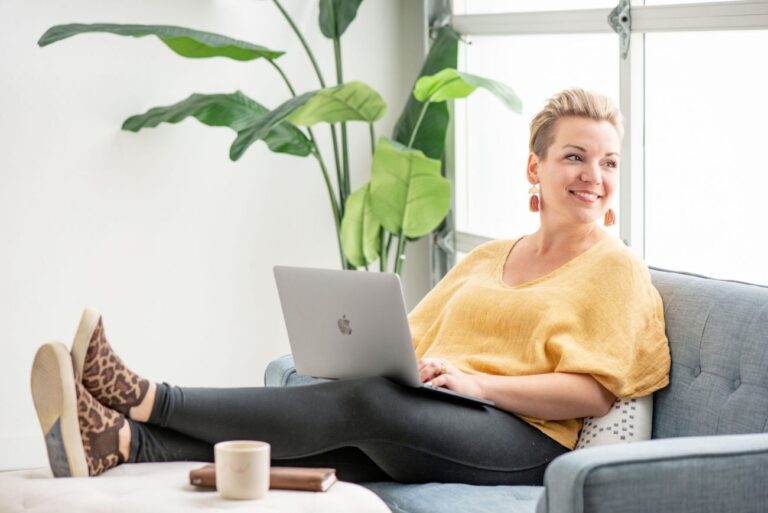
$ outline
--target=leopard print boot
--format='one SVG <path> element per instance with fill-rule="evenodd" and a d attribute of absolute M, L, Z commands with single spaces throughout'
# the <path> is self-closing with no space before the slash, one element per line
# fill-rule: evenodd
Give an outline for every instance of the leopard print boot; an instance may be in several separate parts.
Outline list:
<path fill-rule="evenodd" d="M 123 462 L 124 458 L 119 452 L 119 430 L 127 423 L 124 416 L 103 406 L 91 396 L 82 384 L 74 379 L 70 354 L 62 343 L 52 342 L 40 347 L 35 356 L 32 370 L 31 385 L 33 400 L 44 436 L 51 469 L 55 477 L 78 477 L 95 476 Z"/>
<path fill-rule="evenodd" d="M 140 404 L 148 392 L 149 381 L 139 376 L 127 368 L 111 347 L 105 335 L 101 314 L 93 309 L 85 309 L 73 343 L 71 352 L 76 381 L 81 381 L 89 393 L 100 403 L 127 416 L 131 408 Z"/>
<path fill-rule="evenodd" d="M 126 418 L 121 414 L 106 407 L 96 400 L 80 382 L 75 382 L 77 401 L 78 419 L 83 447 L 90 476 L 96 476 L 124 462 L 124 457 L 119 451 L 119 432 L 126 422 Z"/>

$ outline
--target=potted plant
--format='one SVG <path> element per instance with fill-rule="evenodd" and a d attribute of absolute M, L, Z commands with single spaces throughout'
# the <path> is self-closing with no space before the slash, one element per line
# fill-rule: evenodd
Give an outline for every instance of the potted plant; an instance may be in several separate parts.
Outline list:
<path fill-rule="evenodd" d="M 333 40 L 336 72 L 336 86 L 328 86 L 304 37 L 279 0 L 272 0 L 275 6 L 289 24 L 305 49 L 319 81 L 320 88 L 299 94 L 277 61 L 284 52 L 217 34 L 176 26 L 107 24 L 103 23 L 59 25 L 49 28 L 37 43 L 42 47 L 79 34 L 97 32 L 136 37 L 155 36 L 178 55 L 188 58 L 223 57 L 244 62 L 264 60 L 282 77 L 291 97 L 275 108 L 269 109 L 239 91 L 221 94 L 194 94 L 172 105 L 155 107 L 125 120 L 122 129 L 136 131 L 165 123 L 177 123 L 191 116 L 210 126 L 227 126 L 237 133 L 229 151 L 230 159 L 237 161 L 252 144 L 262 140 L 271 151 L 301 157 L 314 157 L 323 175 L 335 224 L 342 269 L 367 268 L 378 260 L 379 270 L 386 271 L 391 244 L 398 240 L 392 272 L 401 274 L 406 243 L 428 234 L 440 225 L 450 208 L 450 184 L 441 174 L 441 165 L 449 117 L 446 101 L 467 96 L 479 87 L 491 92 L 509 108 L 519 113 L 522 108 L 519 98 L 508 86 L 492 80 L 456 71 L 458 36 L 449 26 L 439 29 L 409 99 L 390 138 L 376 137 L 374 123 L 383 117 L 387 106 L 381 95 L 361 81 L 344 82 L 341 58 L 341 37 L 355 17 L 362 0 L 319 0 L 319 27 L 324 35 Z M 352 122 L 368 123 L 372 156 L 370 181 L 355 191 L 350 190 L 350 175 L 346 124 Z M 335 175 L 335 184 L 312 129 L 321 123 L 330 127 Z"/>

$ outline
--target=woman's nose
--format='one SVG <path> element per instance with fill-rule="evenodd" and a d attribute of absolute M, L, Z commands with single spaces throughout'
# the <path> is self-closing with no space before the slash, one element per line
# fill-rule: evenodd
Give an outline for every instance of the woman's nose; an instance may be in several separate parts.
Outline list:
<path fill-rule="evenodd" d="M 601 183 L 601 170 L 599 162 L 594 162 L 586 165 L 582 168 L 581 179 L 582 181 L 597 184 Z"/>

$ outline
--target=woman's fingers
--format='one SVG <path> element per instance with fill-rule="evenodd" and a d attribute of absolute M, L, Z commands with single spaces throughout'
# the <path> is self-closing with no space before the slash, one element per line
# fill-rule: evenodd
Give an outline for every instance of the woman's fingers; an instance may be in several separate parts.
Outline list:
<path fill-rule="evenodd" d="M 437 387 L 443 387 L 453 391 L 475 397 L 483 398 L 482 391 L 474 381 L 472 377 L 464 374 L 453 375 L 451 374 L 443 374 L 432 379 L 429 383 Z"/>
<path fill-rule="evenodd" d="M 444 374 L 436 377 L 429 381 L 429 384 L 438 387 L 444 387 L 449 388 L 448 383 L 450 375 Z"/>
<path fill-rule="evenodd" d="M 442 373 L 444 365 L 444 360 L 432 358 L 419 359 L 418 364 L 421 382 L 426 382 L 434 378 Z"/>

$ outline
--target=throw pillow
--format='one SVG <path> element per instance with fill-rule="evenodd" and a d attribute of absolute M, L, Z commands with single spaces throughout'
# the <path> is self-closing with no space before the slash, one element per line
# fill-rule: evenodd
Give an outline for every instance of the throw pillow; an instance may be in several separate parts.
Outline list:
<path fill-rule="evenodd" d="M 618 399 L 607 414 L 601 417 L 585 417 L 583 423 L 576 449 L 612 444 L 641 441 L 650 439 L 652 430 L 653 396 L 649 395 L 644 397 L 633 399 Z"/>

